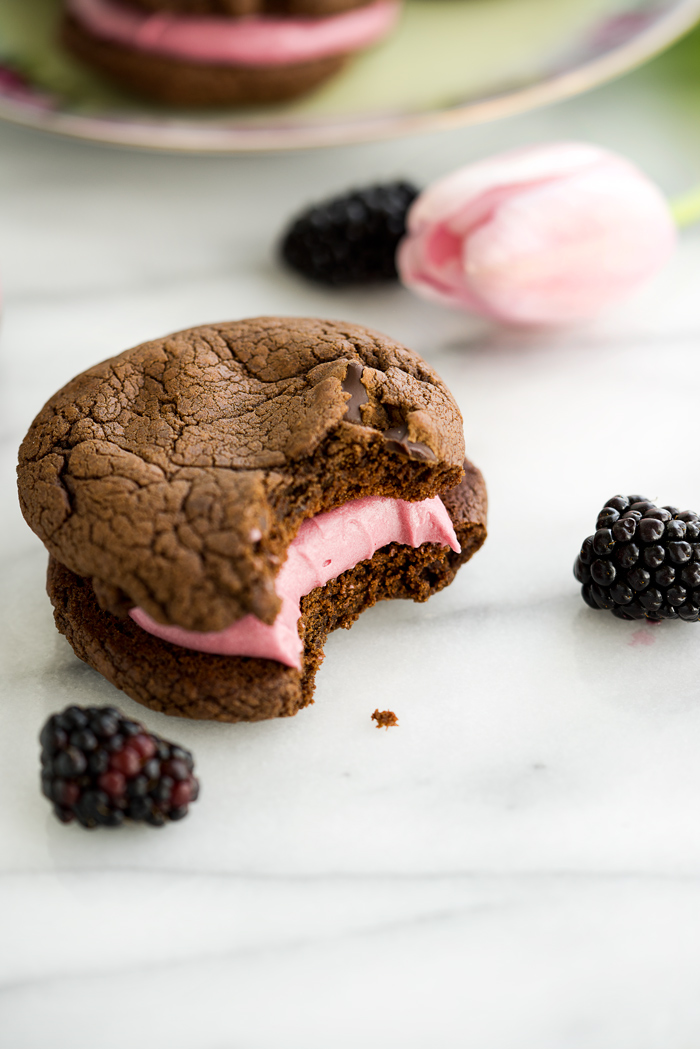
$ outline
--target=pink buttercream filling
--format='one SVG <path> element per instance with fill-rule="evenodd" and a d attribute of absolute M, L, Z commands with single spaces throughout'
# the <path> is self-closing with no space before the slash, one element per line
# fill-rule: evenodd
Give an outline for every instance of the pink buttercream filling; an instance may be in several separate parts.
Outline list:
<path fill-rule="evenodd" d="M 114 0 L 67 0 L 67 8 L 70 14 L 95 36 L 133 49 L 204 64 L 263 66 L 293 64 L 354 51 L 371 45 L 390 32 L 398 18 L 401 0 L 376 0 L 368 5 L 326 18 L 300 18 L 195 16 L 163 12 L 149 14 L 124 5 Z"/>
<path fill-rule="evenodd" d="M 144 630 L 173 644 L 200 651 L 223 655 L 255 657 L 274 660 L 301 670 L 303 645 L 298 632 L 301 598 L 359 563 L 372 557 L 377 550 L 393 542 L 418 547 L 425 543 L 433 543 L 460 551 L 453 524 L 439 496 L 416 503 L 382 497 L 367 497 L 349 503 L 305 521 L 289 547 L 287 558 L 276 577 L 276 591 L 282 602 L 282 607 L 274 623 L 269 626 L 250 614 L 219 632 L 201 633 L 158 623 L 140 608 L 131 609 L 130 615 Z"/>

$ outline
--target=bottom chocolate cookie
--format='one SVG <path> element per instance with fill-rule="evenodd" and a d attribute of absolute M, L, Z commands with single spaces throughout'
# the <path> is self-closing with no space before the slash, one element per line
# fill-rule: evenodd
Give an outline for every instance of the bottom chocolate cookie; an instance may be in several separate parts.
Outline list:
<path fill-rule="evenodd" d="M 459 568 L 480 548 L 486 536 L 486 491 L 481 473 L 466 461 L 464 481 L 442 496 L 461 546 L 461 553 L 431 543 L 415 548 L 394 543 L 302 598 L 300 632 L 304 647 L 301 671 L 272 660 L 207 654 L 176 646 L 145 632 L 130 617 L 120 618 L 100 608 L 90 581 L 76 575 L 51 557 L 46 587 L 54 608 L 56 626 L 67 638 L 78 656 L 136 701 L 163 713 L 192 718 L 226 721 L 254 721 L 292 715 L 312 702 L 316 673 L 323 659 L 323 647 L 329 633 L 340 627 L 349 628 L 362 612 L 381 600 L 401 598 L 423 601 L 452 582 Z"/>
<path fill-rule="evenodd" d="M 72 17 L 65 17 L 62 30 L 62 42 L 74 55 L 127 90 L 169 105 L 200 107 L 281 102 L 310 92 L 342 68 L 348 55 L 335 55 L 295 64 L 270 66 L 244 66 L 201 64 L 173 59 L 157 54 L 128 48 L 94 36 Z"/>

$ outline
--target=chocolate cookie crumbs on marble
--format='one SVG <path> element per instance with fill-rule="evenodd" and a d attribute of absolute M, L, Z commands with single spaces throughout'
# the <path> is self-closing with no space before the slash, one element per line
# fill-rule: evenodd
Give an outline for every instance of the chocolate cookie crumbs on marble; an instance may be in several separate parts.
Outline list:
<path fill-rule="evenodd" d="M 447 584 L 486 539 L 486 492 L 480 472 L 464 459 L 461 415 L 447 387 L 420 357 L 387 337 L 352 324 L 297 318 L 259 318 L 196 328 L 136 347 L 83 373 L 58 392 L 39 413 L 21 447 L 18 475 L 22 513 L 51 553 L 47 585 L 58 625 L 80 657 L 135 699 L 168 714 L 232 721 L 291 715 L 310 703 L 327 633 L 350 624 L 375 601 L 398 597 L 422 601 Z M 281 607 L 275 579 L 304 521 L 371 496 L 418 503 L 440 495 L 462 552 L 429 541 L 417 547 L 391 543 L 302 597 L 298 631 L 304 647 L 299 669 L 267 658 L 218 654 L 164 641 L 136 624 L 129 613 L 141 610 L 155 623 L 206 634 L 224 631 L 247 616 L 274 625 Z"/>
<path fill-rule="evenodd" d="M 399 723 L 397 715 L 392 711 L 379 711 L 377 708 L 371 716 L 371 719 L 376 722 L 376 727 L 388 729 L 390 727 L 397 727 Z"/>

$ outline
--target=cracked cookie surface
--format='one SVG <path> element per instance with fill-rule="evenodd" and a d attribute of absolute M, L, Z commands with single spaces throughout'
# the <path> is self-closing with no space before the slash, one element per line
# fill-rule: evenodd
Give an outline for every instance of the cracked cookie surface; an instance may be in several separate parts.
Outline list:
<path fill-rule="evenodd" d="M 374 494 L 419 501 L 445 491 L 460 482 L 464 453 L 461 415 L 446 385 L 421 358 L 387 337 L 356 325 L 310 319 L 272 317 L 203 326 L 140 345 L 80 374 L 52 397 L 34 421 L 20 449 L 19 492 L 24 517 L 57 561 L 91 585 L 101 607 L 119 617 L 136 604 L 158 621 L 201 631 L 218 631 L 250 612 L 270 624 L 280 608 L 273 581 L 287 549 L 303 520 L 355 498 Z M 364 391 L 357 406 L 357 380 Z"/>

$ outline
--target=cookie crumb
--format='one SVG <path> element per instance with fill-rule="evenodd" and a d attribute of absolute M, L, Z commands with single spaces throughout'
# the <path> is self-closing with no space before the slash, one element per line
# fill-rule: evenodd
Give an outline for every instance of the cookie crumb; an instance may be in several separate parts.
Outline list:
<path fill-rule="evenodd" d="M 376 727 L 379 728 L 383 727 L 387 729 L 390 727 L 398 726 L 399 723 L 396 714 L 392 711 L 380 711 L 375 708 L 375 712 L 371 715 L 371 719 L 376 722 Z"/>

